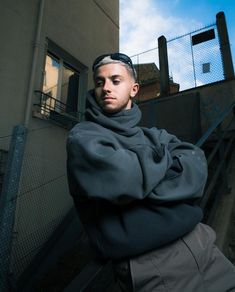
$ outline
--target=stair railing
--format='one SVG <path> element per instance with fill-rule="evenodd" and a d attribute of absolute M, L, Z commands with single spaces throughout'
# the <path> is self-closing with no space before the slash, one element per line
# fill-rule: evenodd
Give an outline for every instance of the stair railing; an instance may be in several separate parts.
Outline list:
<path fill-rule="evenodd" d="M 204 149 L 207 157 L 207 161 L 209 173 L 208 180 L 205 190 L 204 194 L 199 204 L 204 211 L 205 215 L 205 220 L 208 224 L 213 218 L 214 212 L 216 208 L 219 197 L 218 192 L 215 191 L 215 188 L 219 181 L 221 184 L 224 193 L 228 193 L 229 189 L 227 181 L 227 176 L 228 166 L 227 160 L 230 152 L 233 150 L 232 147 L 234 145 L 235 133 L 235 101 L 217 118 L 211 126 L 198 141 L 196 145 Z"/>

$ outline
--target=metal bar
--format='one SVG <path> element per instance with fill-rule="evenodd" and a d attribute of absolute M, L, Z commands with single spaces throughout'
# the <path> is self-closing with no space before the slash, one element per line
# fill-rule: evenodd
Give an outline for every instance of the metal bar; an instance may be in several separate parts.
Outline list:
<path fill-rule="evenodd" d="M 33 90 L 35 79 L 37 68 L 37 64 L 39 51 L 41 38 L 41 33 L 43 22 L 44 10 L 45 0 L 41 0 L 39 1 L 38 2 L 38 17 L 37 21 L 36 28 L 35 40 L 33 50 L 33 55 L 31 67 L 30 77 L 28 82 L 28 86 L 26 102 L 25 111 L 24 126 L 28 126 L 30 120 L 32 103 L 33 95 Z"/>
<path fill-rule="evenodd" d="M 162 36 L 158 38 L 159 53 L 159 57 L 160 75 L 160 95 L 163 96 L 168 96 L 170 92 L 169 77 L 168 54 L 167 56 L 167 45 L 166 38 L 163 36 Z"/>
<path fill-rule="evenodd" d="M 218 33 L 219 40 L 221 53 L 223 67 L 224 73 L 224 77 L 226 80 L 233 79 L 234 77 L 234 71 L 232 57 L 230 45 L 228 32 L 227 29 L 226 21 L 225 17 L 224 12 L 219 12 L 216 16 L 216 22 Z"/>
<path fill-rule="evenodd" d="M 94 259 L 93 261 L 86 265 L 84 269 L 81 272 L 63 291 L 66 292 L 71 292 L 75 291 L 86 292 L 93 291 L 100 292 L 107 291 L 107 289 L 110 285 L 110 284 L 114 282 L 111 261 L 105 264 L 98 261 Z"/>
<path fill-rule="evenodd" d="M 197 29 L 189 33 L 184 34 L 173 38 L 168 40 L 167 42 L 170 42 L 175 40 L 189 35 L 190 33 L 190 35 L 197 32 L 204 30 L 211 27 L 215 26 L 217 24 L 213 23 L 215 24 L 211 24 L 203 27 L 204 28 Z"/>
<path fill-rule="evenodd" d="M 208 139 L 213 132 L 217 129 L 219 130 L 219 138 L 217 142 L 212 151 L 207 159 L 208 165 L 209 165 L 217 152 L 219 151 L 220 154 L 219 159 L 219 164 L 218 164 L 215 172 L 206 188 L 206 190 L 199 204 L 203 210 L 206 206 L 208 202 L 211 197 L 212 192 L 215 186 L 220 173 L 224 171 L 225 171 L 225 161 L 232 144 L 234 137 L 231 138 L 226 148 L 226 149 L 221 150 L 221 147 L 225 148 L 224 147 L 224 138 L 227 132 L 226 130 L 228 129 L 231 124 L 232 121 L 228 124 L 225 130 L 221 131 L 220 127 L 221 127 L 222 123 L 233 110 L 233 115 L 234 113 L 235 103 L 232 103 L 218 118 L 213 124 L 199 140 L 196 144 L 197 146 L 202 147 L 202 146 Z"/>
<path fill-rule="evenodd" d="M 220 137 L 212 151 L 207 159 L 207 162 L 209 165 L 212 160 L 215 154 L 220 148 L 220 147 L 223 142 L 223 138 L 224 138 L 226 134 L 226 130 L 225 132 L 224 130 Z"/>
<path fill-rule="evenodd" d="M 215 173 L 213 177 L 210 182 L 209 186 L 207 187 L 206 191 L 201 200 L 199 205 L 200 205 L 201 208 L 204 209 L 210 198 L 212 190 L 213 190 L 213 186 L 214 187 L 221 170 L 222 166 L 222 162 L 217 168 Z"/>
<path fill-rule="evenodd" d="M 40 94 L 40 102 L 41 104 L 39 105 L 42 105 L 42 100 L 43 100 L 42 96 L 47 96 L 50 101 L 50 105 L 49 109 L 55 110 L 54 109 L 52 105 L 51 107 L 51 102 L 54 101 L 55 103 L 55 107 L 63 109 L 67 108 L 65 109 L 71 109 L 72 113 L 73 111 L 73 110 L 71 106 L 69 106 L 66 104 L 62 102 L 48 94 L 38 90 L 35 90 L 35 94 L 36 93 Z M 76 111 L 77 112 L 75 113 L 82 114 L 84 113 L 80 111 Z M 58 103 L 58 107 L 57 105 Z M 68 111 L 67 113 L 69 113 Z"/>
<path fill-rule="evenodd" d="M 194 81 L 195 87 L 197 87 L 196 76 L 195 66 L 194 57 L 193 47 L 192 42 L 192 38 L 190 33 L 190 43 L 191 49 L 192 61 L 193 67 Z"/>
<path fill-rule="evenodd" d="M 200 202 L 200 205 L 202 209 L 204 209 L 210 197 L 212 191 L 217 181 L 217 179 L 221 171 L 222 169 L 223 171 L 223 165 L 228 154 L 231 148 L 232 144 L 234 140 L 234 137 L 232 137 L 229 142 L 226 148 L 224 155 L 224 159 L 220 161 L 219 165 L 216 170 L 216 171 L 211 180 L 208 186 L 207 187 L 206 191 Z"/>
<path fill-rule="evenodd" d="M 22 125 L 17 125 L 19 126 L 14 127 L 11 141 L 10 146 L 4 179 L 2 189 L 2 193 L 0 199 L 0 257 L 1 261 L 0 270 L 0 291 L 10 291 L 11 285 L 11 280 L 9 276 L 10 256 L 11 254 L 12 236 L 14 226 L 15 214 L 16 202 L 20 180 L 22 163 L 23 163 L 23 156 L 25 147 L 26 137 L 27 132 L 26 127 Z"/>
<path fill-rule="evenodd" d="M 224 120 L 228 115 L 229 114 L 234 110 L 235 106 L 235 102 L 234 102 L 223 112 L 213 124 L 206 132 L 197 142 L 196 144 L 198 147 L 202 147 L 202 146 L 209 137 L 214 131 Z"/>

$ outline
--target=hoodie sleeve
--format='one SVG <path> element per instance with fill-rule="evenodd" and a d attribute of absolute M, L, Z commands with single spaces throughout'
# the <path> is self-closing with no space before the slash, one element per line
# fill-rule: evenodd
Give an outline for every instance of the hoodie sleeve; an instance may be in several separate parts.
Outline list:
<path fill-rule="evenodd" d="M 164 176 L 170 164 L 170 157 L 163 155 L 153 147 L 148 146 L 138 145 L 130 149 L 125 149 L 118 147 L 107 138 L 100 135 L 96 135 L 90 136 L 87 134 L 76 133 L 68 138 L 67 145 L 67 168 L 70 191 L 72 195 L 78 195 L 98 199 L 103 199 L 111 201 L 115 203 L 125 203 L 137 199 L 139 200 L 145 198 L 149 192 L 152 184 L 152 179 L 148 180 L 148 173 L 152 171 L 156 171 L 156 164 L 158 167 L 158 173 L 154 179 L 154 183 L 159 183 Z"/>
<path fill-rule="evenodd" d="M 175 201 L 185 199 L 194 199 L 201 196 L 204 186 L 206 178 L 206 168 L 205 159 L 202 151 L 198 148 L 188 143 L 183 143 L 173 136 L 165 132 L 158 134 L 157 141 L 155 146 L 139 144 L 126 149 L 119 147 L 109 139 L 98 134 L 91 137 L 87 134 L 77 132 L 69 137 L 67 143 L 67 148 L 68 158 L 67 162 L 68 176 L 70 191 L 73 196 L 83 196 L 95 199 L 104 199 L 119 204 L 124 204 L 134 200 L 139 200 L 147 198 L 156 200 L 160 202 Z"/>
<path fill-rule="evenodd" d="M 148 197 L 157 200 L 160 202 L 167 202 L 177 200 L 184 200 L 195 199 L 200 198 L 203 194 L 204 189 L 207 179 L 207 162 L 204 153 L 201 149 L 196 146 L 189 143 L 183 142 L 177 142 L 175 143 L 170 143 L 168 149 L 173 162 L 171 166 L 168 170 L 163 180 L 158 184 L 157 184 Z"/>

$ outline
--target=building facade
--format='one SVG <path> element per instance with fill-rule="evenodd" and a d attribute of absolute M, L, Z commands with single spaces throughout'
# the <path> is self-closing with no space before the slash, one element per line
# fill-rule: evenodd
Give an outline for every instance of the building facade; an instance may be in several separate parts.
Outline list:
<path fill-rule="evenodd" d="M 159 97 L 160 97 L 161 90 L 160 77 L 160 71 L 155 63 L 151 63 L 144 63 L 136 65 L 135 66 L 136 71 L 138 76 L 138 82 L 140 85 L 140 89 L 136 97 L 135 97 L 137 102 L 140 102 L 158 98 Z M 175 83 L 171 77 L 169 80 L 169 93 L 172 94 L 179 92 L 179 84 Z"/>
<path fill-rule="evenodd" d="M 74 204 L 69 196 L 66 175 L 66 140 L 68 133 L 68 129 L 83 118 L 86 93 L 92 86 L 92 75 L 91 68 L 94 58 L 102 53 L 118 51 L 119 47 L 119 1 L 91 0 L 39 0 L 11 1 L 3 0 L 0 4 L 0 28 L 2 39 L 0 47 L 0 80 L 1 86 L 0 127 L 1 177 L 4 181 L 4 165 L 12 140 L 12 131 L 15 126 L 22 125 L 26 130 L 25 144 L 17 189 L 17 194 L 14 199 L 15 211 L 10 250 L 11 250 L 9 268 L 7 275 L 11 274 L 12 279 L 17 282 L 38 253 L 64 219 Z"/>

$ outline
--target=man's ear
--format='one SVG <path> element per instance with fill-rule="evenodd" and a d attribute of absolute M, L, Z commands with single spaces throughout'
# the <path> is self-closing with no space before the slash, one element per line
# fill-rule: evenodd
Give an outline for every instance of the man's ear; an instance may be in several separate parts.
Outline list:
<path fill-rule="evenodd" d="M 139 84 L 138 83 L 134 83 L 132 87 L 131 93 L 130 97 L 131 95 L 131 98 L 134 98 L 138 92 L 139 90 Z"/>

